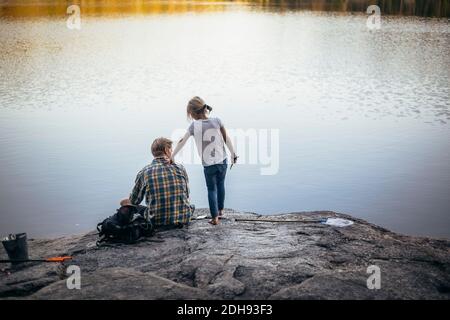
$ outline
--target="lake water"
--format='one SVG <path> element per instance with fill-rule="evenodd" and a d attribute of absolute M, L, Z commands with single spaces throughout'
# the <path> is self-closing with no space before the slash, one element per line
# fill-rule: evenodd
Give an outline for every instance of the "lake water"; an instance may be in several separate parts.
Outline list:
<path fill-rule="evenodd" d="M 381 30 L 368 30 L 364 14 L 339 14 L 305 11 L 282 11 L 260 10 L 255 6 L 209 4 L 209 9 L 141 14 L 83 15 L 80 31 L 66 28 L 66 16 L 31 15 L 26 17 L 0 15 L 0 234 L 21 231 L 40 237 L 77 233 L 93 229 L 98 222 L 115 211 L 119 200 L 130 192 L 136 173 L 151 160 L 149 147 L 155 136 L 177 136 L 174 130 L 187 128 L 185 105 L 192 96 L 201 95 L 214 109 L 212 114 L 220 117 L 228 129 L 279 132 L 279 171 L 273 175 L 261 175 L 261 164 L 240 163 L 228 173 L 226 207 L 265 214 L 297 211 L 328 210 L 347 213 L 402 233 L 450 238 L 450 20 L 409 17 L 383 17 Z M 206 189 L 201 165 L 187 164 L 193 201 L 197 207 L 207 207 Z"/>

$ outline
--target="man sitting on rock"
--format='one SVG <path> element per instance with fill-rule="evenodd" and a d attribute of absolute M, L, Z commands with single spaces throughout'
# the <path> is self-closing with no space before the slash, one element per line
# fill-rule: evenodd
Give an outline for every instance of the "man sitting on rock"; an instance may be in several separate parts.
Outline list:
<path fill-rule="evenodd" d="M 162 228 L 181 227 L 189 223 L 194 207 L 190 205 L 189 196 L 188 176 L 185 169 L 182 165 L 171 162 L 172 148 L 172 141 L 165 138 L 158 138 L 152 143 L 151 150 L 154 158 L 151 164 L 143 168 L 137 175 L 134 187 L 128 199 L 123 199 L 120 203 L 121 207 L 130 205 L 137 206 L 141 203 L 144 197 L 147 205 L 146 214 L 146 218 L 151 220 L 156 228 Z"/>

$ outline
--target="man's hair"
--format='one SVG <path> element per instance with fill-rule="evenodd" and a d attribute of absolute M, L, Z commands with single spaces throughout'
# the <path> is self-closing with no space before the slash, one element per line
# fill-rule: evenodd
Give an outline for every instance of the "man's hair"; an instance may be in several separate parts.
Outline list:
<path fill-rule="evenodd" d="M 162 137 L 161 137 L 154 140 L 151 146 L 151 151 L 154 157 L 160 157 L 165 155 L 165 149 L 167 148 L 171 148 L 172 146 L 172 141 L 169 139 Z"/>

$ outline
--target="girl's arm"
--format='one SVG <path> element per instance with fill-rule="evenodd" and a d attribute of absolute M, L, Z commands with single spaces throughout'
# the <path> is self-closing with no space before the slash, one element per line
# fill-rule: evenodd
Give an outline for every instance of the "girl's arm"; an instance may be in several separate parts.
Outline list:
<path fill-rule="evenodd" d="M 225 127 L 221 126 L 223 127 L 220 127 L 220 130 L 224 140 L 231 154 L 232 162 L 232 163 L 236 163 L 237 160 L 237 156 L 235 152 L 234 147 L 231 140 L 227 134 Z"/>
<path fill-rule="evenodd" d="M 186 133 L 182 139 L 180 140 L 179 141 L 172 154 L 172 157 L 170 158 L 174 159 L 177 153 L 182 149 L 189 138 L 191 133 L 187 132 Z"/>

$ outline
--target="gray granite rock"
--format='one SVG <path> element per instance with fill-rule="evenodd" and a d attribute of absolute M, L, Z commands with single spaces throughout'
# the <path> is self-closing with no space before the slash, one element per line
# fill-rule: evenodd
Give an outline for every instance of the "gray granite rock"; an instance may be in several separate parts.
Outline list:
<path fill-rule="evenodd" d="M 0 298 L 7 299 L 218 299 L 450 299 L 450 241 L 426 238 L 403 236 L 352 217 L 332 212 L 311 212 L 264 216 L 227 210 L 221 224 L 216 227 L 208 224 L 206 219 L 193 221 L 188 228 L 158 232 L 151 240 L 131 245 L 122 245 L 95 247 L 96 233 L 49 240 L 29 240 L 30 257 L 41 257 L 69 254 L 75 258 L 64 265 L 45 263 L 26 263 L 18 270 L 0 271 Z M 68 290 L 66 284 L 67 275 L 65 268 L 69 265 L 78 265 L 81 271 L 81 290 Z M 367 289 L 367 268 L 370 264 L 378 266 L 381 271 L 381 289 Z M 354 225 L 342 228 L 327 226 L 311 220 L 326 217 L 341 217 L 355 221 Z M 240 219 L 278 220 L 274 222 L 237 221 Z M 197 210 L 198 216 L 207 212 L 203 210 Z M 6 258 L 6 254 L 1 250 L 0 258 Z"/>

